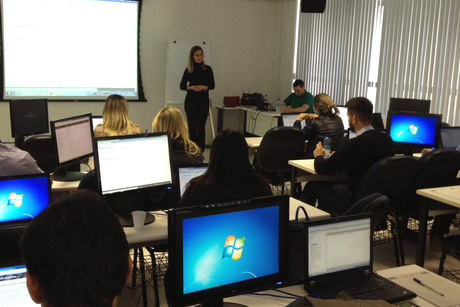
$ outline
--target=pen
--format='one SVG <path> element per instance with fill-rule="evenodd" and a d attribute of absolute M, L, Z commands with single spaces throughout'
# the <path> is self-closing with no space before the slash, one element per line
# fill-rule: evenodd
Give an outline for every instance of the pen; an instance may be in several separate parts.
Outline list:
<path fill-rule="evenodd" d="M 429 286 L 423 283 L 418 279 L 414 277 L 413 280 L 417 283 L 426 288 L 432 291 L 441 296 L 444 296 L 444 294 Z"/>

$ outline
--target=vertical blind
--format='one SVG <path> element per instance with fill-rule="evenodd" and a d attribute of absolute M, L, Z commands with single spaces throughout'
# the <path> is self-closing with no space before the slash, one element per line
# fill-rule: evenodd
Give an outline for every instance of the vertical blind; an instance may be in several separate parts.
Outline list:
<path fill-rule="evenodd" d="M 375 110 L 384 113 L 388 110 L 390 97 L 425 99 L 431 100 L 431 113 L 443 114 L 443 120 L 451 125 L 460 126 L 459 86 L 460 88 L 460 0 L 328 0 L 324 14 L 300 14 L 299 20 L 296 77 L 305 80 L 307 90 L 315 94 L 323 92 L 328 93 L 337 104 L 342 104 L 352 97 L 361 96 L 375 96 Z M 378 60 L 371 61 L 371 47 L 378 48 Z M 368 90 L 376 84 L 377 90 L 369 95 Z M 377 80 L 375 80 L 375 70 L 377 70 Z M 376 39 L 373 43 L 373 35 Z"/>
<path fill-rule="evenodd" d="M 431 113 L 443 114 L 443 120 L 451 125 L 460 126 L 460 108 L 458 104 L 460 76 L 460 0 L 385 0 L 385 11 L 383 20 L 377 91 L 377 102 L 378 110 L 387 111 L 390 97 L 425 99 L 431 100 Z"/>
<path fill-rule="evenodd" d="M 313 94 L 326 93 L 330 95 L 337 104 L 343 104 L 349 99 L 356 96 L 366 96 L 367 92 L 370 65 L 372 41 L 377 13 L 379 0 L 328 0 L 325 13 L 321 14 L 301 14 L 299 20 L 296 78 L 305 80 L 307 90 Z"/>

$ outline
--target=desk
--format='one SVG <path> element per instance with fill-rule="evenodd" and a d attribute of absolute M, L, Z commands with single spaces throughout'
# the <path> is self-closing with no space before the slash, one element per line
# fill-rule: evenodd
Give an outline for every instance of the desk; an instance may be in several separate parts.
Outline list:
<path fill-rule="evenodd" d="M 422 307 L 429 306 L 460 306 L 460 285 L 453 282 L 445 278 L 414 264 L 405 266 L 393 268 L 377 271 L 377 274 L 389 279 L 396 283 L 417 294 L 417 297 L 409 301 Z M 445 295 L 441 296 L 415 282 L 413 279 L 414 277 L 436 290 L 437 290 Z"/>
<path fill-rule="evenodd" d="M 259 111 L 254 108 L 246 107 L 236 107 L 245 112 L 245 133 L 258 136 L 262 136 L 270 129 L 274 127 L 278 127 L 279 121 L 280 113 L 273 112 L 269 111 Z"/>
<path fill-rule="evenodd" d="M 442 187 L 436 188 L 432 188 L 420 189 L 416 191 L 417 194 L 436 201 L 449 205 L 456 208 L 460 208 L 460 185 L 456 186 Z M 428 210 L 426 202 L 422 201 L 421 203 L 419 221 L 419 229 L 417 239 L 416 264 L 422 266 L 424 265 L 424 260 L 426 241 Z M 449 210 L 446 214 L 451 212 Z"/>
<path fill-rule="evenodd" d="M 296 183 L 306 181 L 316 181 L 316 182 L 320 181 L 324 182 L 345 181 L 347 177 L 345 173 L 341 173 L 330 175 L 325 175 L 317 174 L 315 170 L 314 163 L 314 159 L 300 159 L 298 160 L 289 160 L 288 164 L 292 166 L 291 181 L 291 192 L 291 196 L 294 196 L 294 189 L 292 187 L 294 187 Z M 309 173 L 307 175 L 300 177 L 298 175 L 299 170 Z"/>
<path fill-rule="evenodd" d="M 246 137 L 245 139 L 247 143 L 249 148 L 255 150 L 260 147 L 261 142 L 263 138 L 264 137 Z"/>

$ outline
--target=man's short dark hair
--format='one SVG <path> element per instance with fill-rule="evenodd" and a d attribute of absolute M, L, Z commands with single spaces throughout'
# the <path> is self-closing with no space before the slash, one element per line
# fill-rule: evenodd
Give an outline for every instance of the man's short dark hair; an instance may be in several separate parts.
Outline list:
<path fill-rule="evenodd" d="M 293 87 L 300 86 L 300 87 L 304 87 L 305 85 L 304 81 L 300 79 L 296 79 L 293 84 Z"/>
<path fill-rule="evenodd" d="M 362 123 L 367 124 L 371 123 L 372 121 L 373 106 L 372 104 L 367 98 L 363 97 L 356 97 L 351 99 L 347 102 L 345 106 L 348 108 L 348 112 L 349 114 L 357 116 L 357 117 Z"/>
<path fill-rule="evenodd" d="M 40 297 L 47 306 L 112 306 L 113 299 L 120 294 L 126 282 L 129 268 L 129 249 L 125 234 L 117 217 L 97 193 L 89 190 L 81 190 L 74 193 L 69 194 L 47 208 L 32 221 L 25 232 L 22 241 L 22 248 L 24 260 L 29 274 L 36 278 L 39 284 Z"/>

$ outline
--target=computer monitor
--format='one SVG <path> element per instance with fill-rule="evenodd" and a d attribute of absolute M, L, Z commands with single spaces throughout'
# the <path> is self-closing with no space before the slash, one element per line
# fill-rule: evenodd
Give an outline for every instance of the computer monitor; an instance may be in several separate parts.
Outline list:
<path fill-rule="evenodd" d="M 441 127 L 440 130 L 440 147 L 443 149 L 456 149 L 460 144 L 460 127 Z"/>
<path fill-rule="evenodd" d="M 430 113 L 430 105 L 431 101 L 429 100 L 412 99 L 402 98 L 390 98 L 390 100 L 389 111 L 396 112 L 407 112 L 426 113 Z"/>
<path fill-rule="evenodd" d="M 50 182 L 48 173 L 42 173 L 40 174 L 33 174 L 13 176 L 4 177 L 0 177 L 0 228 L 9 227 L 20 224 L 26 224 L 48 206 L 50 202 Z"/>
<path fill-rule="evenodd" d="M 209 165 L 205 164 L 195 164 L 193 165 L 178 165 L 177 168 L 177 172 L 176 172 L 178 177 L 177 179 L 179 195 L 177 196 L 181 197 L 183 194 L 190 180 L 201 175 L 205 173 Z"/>
<path fill-rule="evenodd" d="M 372 126 L 375 130 L 379 130 L 381 131 L 385 130 L 381 113 L 373 113 L 372 116 Z"/>
<path fill-rule="evenodd" d="M 72 181 L 81 180 L 85 174 L 78 171 L 67 171 L 67 167 L 72 164 L 78 163 L 82 160 L 89 157 L 93 154 L 92 140 L 93 132 L 91 118 L 91 114 L 84 114 L 77 116 L 71 117 L 53 121 L 50 122 L 52 137 L 54 145 L 56 149 L 57 164 L 59 165 L 52 176 L 52 179 L 59 181 Z"/>
<path fill-rule="evenodd" d="M 285 114 L 281 114 L 281 121 L 280 125 L 284 127 L 293 127 L 295 122 L 297 119 L 300 113 L 283 113 Z M 301 122 L 301 129 L 305 128 L 306 126 L 306 121 L 304 120 L 302 121 Z"/>
<path fill-rule="evenodd" d="M 35 100 L 13 100 L 9 102 L 11 129 L 12 137 L 15 138 L 15 145 L 20 148 L 25 136 L 37 134 L 48 133 L 49 131 L 47 99 L 37 99 Z"/>
<path fill-rule="evenodd" d="M 98 116 L 92 115 L 92 123 L 93 129 L 94 131 L 99 124 L 103 125 L 102 124 L 103 122 L 103 118 L 102 116 Z"/>
<path fill-rule="evenodd" d="M 287 278 L 288 246 L 287 241 L 289 222 L 289 198 L 285 195 L 253 199 L 249 201 L 230 204 L 222 204 L 199 207 L 193 207 L 171 210 L 168 215 L 169 267 L 171 271 L 172 281 L 170 297 L 172 306 L 180 306 L 201 303 L 205 306 L 222 306 L 223 298 L 240 294 L 274 288 L 284 282 Z"/>
<path fill-rule="evenodd" d="M 348 131 L 349 127 L 348 117 L 347 112 L 348 112 L 348 108 L 344 106 L 337 106 L 337 107 L 339 110 L 339 116 L 342 120 L 345 132 L 346 131 Z"/>
<path fill-rule="evenodd" d="M 402 112 L 388 112 L 387 134 L 389 134 L 395 144 L 399 144 L 406 145 L 409 149 L 416 145 L 417 148 L 430 147 L 438 147 L 439 135 L 442 115 L 434 114 L 421 114 Z M 411 152 L 406 152 L 407 154 L 411 154 Z"/>
<path fill-rule="evenodd" d="M 129 214 L 129 210 L 136 198 L 136 194 L 143 192 L 147 192 L 155 187 L 166 186 L 172 185 L 172 173 L 170 159 L 170 143 L 168 134 L 164 133 L 152 133 L 149 134 L 94 138 L 95 164 L 99 189 L 104 197 L 110 200 L 124 198 L 125 203 L 123 208 L 118 208 L 114 210 L 118 215 L 122 216 L 126 215 L 126 219 L 121 220 L 124 225 L 132 225 L 132 221 Z M 146 223 L 153 222 L 154 216 L 148 215 Z"/>

